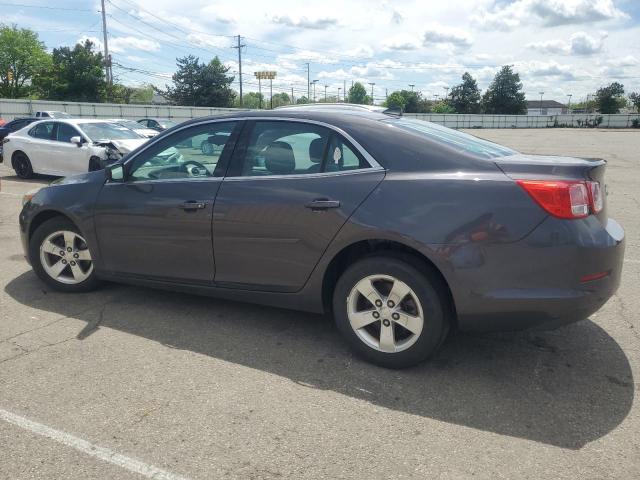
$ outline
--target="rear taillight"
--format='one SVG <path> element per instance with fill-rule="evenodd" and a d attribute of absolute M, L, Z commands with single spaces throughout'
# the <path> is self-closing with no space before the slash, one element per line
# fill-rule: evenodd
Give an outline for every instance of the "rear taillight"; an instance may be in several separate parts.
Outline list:
<path fill-rule="evenodd" d="M 589 189 L 590 198 L 591 202 L 591 206 L 594 213 L 598 213 L 603 210 L 603 205 L 604 201 L 601 187 L 599 182 L 595 181 L 587 182 Z"/>
<path fill-rule="evenodd" d="M 517 180 L 517 182 L 542 208 L 555 217 L 566 219 L 571 219 L 582 218 L 588 216 L 591 208 L 595 211 L 595 209 L 591 203 L 589 190 L 586 182 L 574 181 Z"/>

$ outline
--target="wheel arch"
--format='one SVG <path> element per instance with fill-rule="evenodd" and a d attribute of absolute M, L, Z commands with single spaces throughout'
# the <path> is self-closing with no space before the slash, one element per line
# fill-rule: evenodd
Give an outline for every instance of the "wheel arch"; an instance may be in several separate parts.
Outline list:
<path fill-rule="evenodd" d="M 33 234 L 37 228 L 47 221 L 53 218 L 58 217 L 65 219 L 77 226 L 77 223 L 69 216 L 57 210 L 48 209 L 39 212 L 34 216 L 29 225 L 28 234 L 28 241 L 30 242 Z"/>
<path fill-rule="evenodd" d="M 336 281 L 345 270 L 355 262 L 363 258 L 374 255 L 385 255 L 407 260 L 412 260 L 412 265 L 417 267 L 422 272 L 430 271 L 438 278 L 444 288 L 447 306 L 451 315 L 451 328 L 457 328 L 457 319 L 455 302 L 449 282 L 434 262 L 418 250 L 395 240 L 383 239 L 367 239 L 354 242 L 344 247 L 332 258 L 324 272 L 322 283 L 322 300 L 325 311 L 331 312 L 332 299 Z"/>

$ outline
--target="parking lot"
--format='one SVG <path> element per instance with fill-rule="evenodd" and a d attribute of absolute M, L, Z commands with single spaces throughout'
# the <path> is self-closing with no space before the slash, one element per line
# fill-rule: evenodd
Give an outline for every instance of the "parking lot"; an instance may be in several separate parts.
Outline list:
<path fill-rule="evenodd" d="M 640 478 L 640 408 L 634 400 L 640 368 L 640 131 L 569 129 L 473 130 L 472 133 L 527 152 L 607 158 L 608 210 L 626 229 L 627 247 L 621 288 L 603 309 L 587 320 L 555 331 L 453 336 L 431 362 L 403 371 L 384 370 L 353 357 L 327 317 L 129 286 L 109 285 L 92 294 L 66 295 L 46 289 L 23 259 L 17 223 L 22 194 L 51 180 L 43 177 L 33 181 L 20 181 L 4 163 L 0 170 L 0 479 L 51 478 L 79 479 L 162 478 L 170 479 L 383 478 Z"/>

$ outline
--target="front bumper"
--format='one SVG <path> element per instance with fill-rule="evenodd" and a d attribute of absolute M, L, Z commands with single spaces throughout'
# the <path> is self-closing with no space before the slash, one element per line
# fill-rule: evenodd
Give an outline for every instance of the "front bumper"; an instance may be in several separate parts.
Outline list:
<path fill-rule="evenodd" d="M 584 219 L 571 221 L 548 218 L 523 240 L 512 244 L 494 245 L 479 248 L 474 258 L 476 268 L 458 268 L 456 272 L 461 280 L 454 291 L 459 329 L 467 331 L 496 331 L 534 329 L 548 329 L 585 319 L 602 307 L 619 287 L 622 269 L 625 245 L 624 230 L 614 219 L 608 219 L 604 225 L 595 215 Z M 585 277 L 597 273 L 606 273 L 605 277 L 585 282 Z"/>

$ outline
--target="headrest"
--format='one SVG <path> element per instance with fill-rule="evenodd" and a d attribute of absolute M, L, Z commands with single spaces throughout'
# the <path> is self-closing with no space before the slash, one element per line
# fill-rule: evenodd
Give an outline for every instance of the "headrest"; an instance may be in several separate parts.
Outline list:
<path fill-rule="evenodd" d="M 312 163 L 321 163 L 324 150 L 324 140 L 321 138 L 317 138 L 312 141 L 309 145 L 309 157 Z"/>
<path fill-rule="evenodd" d="M 295 171 L 295 157 L 291 145 L 285 142 L 277 141 L 268 145 L 264 153 L 265 161 L 265 166 L 268 171 L 273 174 L 289 174 Z"/>

